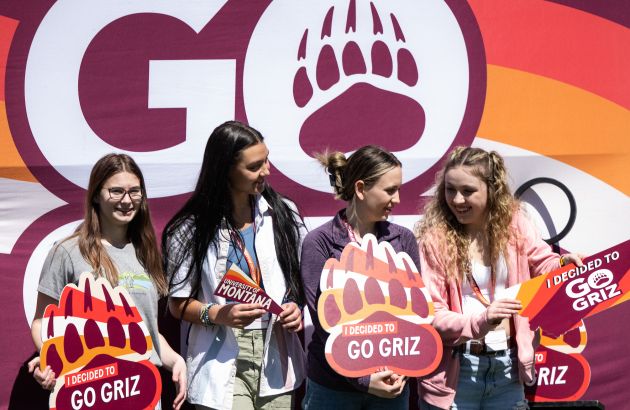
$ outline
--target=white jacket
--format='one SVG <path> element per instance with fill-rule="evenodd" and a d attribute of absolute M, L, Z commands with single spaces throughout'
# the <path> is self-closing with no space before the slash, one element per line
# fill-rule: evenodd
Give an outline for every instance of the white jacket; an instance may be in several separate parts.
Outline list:
<path fill-rule="evenodd" d="M 189 332 L 187 351 L 185 355 L 188 369 L 188 400 L 192 403 L 216 409 L 231 409 L 236 371 L 235 364 L 239 349 L 232 327 L 219 325 L 207 327 L 193 324 Z M 277 321 L 277 316 L 272 314 L 266 334 L 259 392 L 259 396 L 270 396 L 294 390 L 300 386 L 306 375 L 304 350 L 296 334 L 285 331 Z M 256 253 L 266 293 L 277 303 L 282 303 L 286 290 L 284 276 L 276 256 L 270 207 L 262 195 L 256 197 L 255 218 L 255 241 Z M 212 302 L 225 305 L 225 299 L 214 295 L 214 290 L 226 272 L 226 265 L 229 246 L 229 234 L 224 225 L 218 232 L 218 254 L 211 245 L 202 269 L 201 294 L 196 298 L 203 303 Z M 190 282 L 184 282 L 171 289 L 170 297 L 189 297 L 191 288 Z M 180 283 L 187 273 L 188 265 L 183 265 L 175 274 L 175 283 Z M 305 228 L 300 236 L 300 246 L 305 233 Z M 186 322 L 185 330 L 191 325 Z"/>

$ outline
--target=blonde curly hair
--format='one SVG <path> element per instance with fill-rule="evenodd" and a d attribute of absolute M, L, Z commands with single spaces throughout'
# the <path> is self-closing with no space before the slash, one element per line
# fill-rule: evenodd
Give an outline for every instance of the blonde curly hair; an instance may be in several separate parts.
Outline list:
<path fill-rule="evenodd" d="M 507 173 L 503 159 L 497 152 L 469 147 L 457 147 L 449 155 L 441 171 L 436 174 L 435 193 L 424 208 L 424 219 L 416 226 L 415 233 L 418 239 L 430 239 L 445 259 L 446 278 L 450 279 L 455 278 L 461 281 L 465 273 L 470 271 L 469 247 L 471 242 L 464 225 L 459 222 L 448 206 L 445 195 L 445 174 L 451 169 L 463 166 L 467 167 L 486 184 L 488 194 L 486 212 L 485 228 L 489 246 L 492 278 L 495 278 L 495 266 L 501 254 L 506 258 L 505 251 L 507 243 L 514 235 L 510 227 L 513 216 L 519 204 L 509 189 Z"/>

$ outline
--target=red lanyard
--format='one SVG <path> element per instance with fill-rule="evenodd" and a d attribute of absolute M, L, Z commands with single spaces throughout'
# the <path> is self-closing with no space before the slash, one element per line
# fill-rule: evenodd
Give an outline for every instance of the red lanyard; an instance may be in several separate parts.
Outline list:
<path fill-rule="evenodd" d="M 466 275 L 468 281 L 470 285 L 473 292 L 479 301 L 486 307 L 487 307 L 491 304 L 490 303 L 485 297 L 482 293 L 480 289 L 471 272 L 467 272 Z"/>
<path fill-rule="evenodd" d="M 347 230 L 349 238 L 350 238 L 350 242 L 355 242 L 359 244 L 361 243 L 357 240 L 357 239 L 355 234 L 352 228 L 348 222 L 347 223 L 346 219 L 343 218 L 341 219 L 343 224 Z"/>
<path fill-rule="evenodd" d="M 486 307 L 487 307 L 491 304 L 486 297 L 482 293 L 477 283 L 472 274 L 469 270 L 466 274 L 466 277 L 470 285 L 473 292 L 478 300 Z M 495 279 L 492 273 L 492 267 L 491 270 L 491 285 L 490 292 L 491 296 L 493 295 L 495 286 Z"/>

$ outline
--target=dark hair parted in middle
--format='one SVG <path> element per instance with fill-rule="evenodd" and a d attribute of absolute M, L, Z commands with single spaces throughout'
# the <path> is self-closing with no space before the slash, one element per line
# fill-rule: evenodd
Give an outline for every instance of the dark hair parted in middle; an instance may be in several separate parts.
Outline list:
<path fill-rule="evenodd" d="M 230 231 L 236 232 L 229 182 L 229 175 L 245 149 L 263 142 L 263 136 L 256 129 L 237 121 L 228 121 L 215 128 L 207 141 L 202 164 L 196 187 L 185 204 L 167 224 L 162 235 L 162 248 L 166 273 L 171 274 L 187 264 L 188 273 L 184 281 L 191 280 L 192 286 L 190 298 L 194 298 L 200 290 L 202 266 L 209 246 L 218 246 L 217 233 L 223 222 Z M 275 248 L 279 263 L 284 275 L 289 297 L 299 303 L 303 302 L 303 292 L 299 271 L 299 258 L 300 228 L 303 222 L 300 216 L 290 208 L 281 195 L 277 193 L 267 184 L 261 194 L 270 205 L 272 214 Z M 168 243 L 174 239 L 177 246 L 169 248 Z M 175 276 L 171 276 L 171 286 L 179 284 L 172 281 Z M 184 236 L 175 234 L 184 231 Z"/>
<path fill-rule="evenodd" d="M 347 158 L 342 152 L 326 152 L 316 155 L 317 160 L 327 169 L 337 198 L 346 201 L 351 201 L 355 194 L 355 183 L 361 179 L 364 183 L 366 188 L 370 188 L 380 177 L 391 169 L 397 167 L 401 167 L 401 162 L 390 152 L 378 146 L 372 145 L 368 145 L 360 148 Z"/>

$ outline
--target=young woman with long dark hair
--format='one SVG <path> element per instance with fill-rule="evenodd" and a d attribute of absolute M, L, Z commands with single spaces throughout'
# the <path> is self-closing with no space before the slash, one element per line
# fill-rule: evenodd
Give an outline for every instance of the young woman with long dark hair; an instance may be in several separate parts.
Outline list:
<path fill-rule="evenodd" d="M 251 127 L 236 121 L 229 121 L 216 128 L 208 139 L 197 184 L 190 198 L 166 226 L 163 236 L 163 250 L 166 270 L 170 276 L 170 309 L 174 316 L 189 323 L 187 339 L 187 360 L 190 380 L 189 401 L 201 409 L 291 408 L 294 391 L 304 379 L 304 354 L 296 332 L 302 329 L 301 305 L 303 294 L 299 273 L 299 249 L 305 232 L 303 222 L 294 205 L 271 188 L 265 180 L 269 173 L 268 150 L 260 133 Z M 278 316 L 269 314 L 258 304 L 235 303 L 213 294 L 218 284 L 231 265 L 236 265 L 260 285 L 285 310 Z"/>
<path fill-rule="evenodd" d="M 336 373 L 327 362 L 324 351 L 328 335 L 319 322 L 317 309 L 320 293 L 320 279 L 323 267 L 329 258 L 339 259 L 344 248 L 350 241 L 360 242 L 365 234 L 374 234 L 379 242 L 388 241 L 396 252 L 406 252 L 419 269 L 418 250 L 414 235 L 410 230 L 387 221 L 392 209 L 400 202 L 399 193 L 402 182 L 401 163 L 393 154 L 377 146 L 364 146 L 348 157 L 341 152 L 323 153 L 317 157 L 327 170 L 337 198 L 346 202 L 345 208 L 340 210 L 334 218 L 308 234 L 303 243 L 301 273 L 305 288 L 305 295 L 314 326 L 314 333 L 308 348 L 308 373 L 307 390 L 303 405 L 304 409 L 310 410 L 335 408 L 352 409 L 406 409 L 408 405 L 408 390 L 405 377 L 399 376 L 388 370 L 381 371 L 361 378 L 347 378 Z"/>
<path fill-rule="evenodd" d="M 72 283 L 77 284 L 81 273 L 89 272 L 107 279 L 112 286 L 133 284 L 129 292 L 150 333 L 154 348 L 154 353 L 150 360 L 157 365 L 162 365 L 172 372 L 177 392 L 172 408 L 179 409 L 185 400 L 187 387 L 185 361 L 170 346 L 158 330 L 157 315 L 159 296 L 168 293 L 167 281 L 163 270 L 148 206 L 146 188 L 141 170 L 132 158 L 124 154 L 109 154 L 98 160 L 92 169 L 85 198 L 85 210 L 84 219 L 73 235 L 57 243 L 49 253 L 43 267 L 38 288 L 37 306 L 34 320 L 31 327 L 33 340 L 38 350 L 42 348 L 41 319 L 48 304 L 57 304 L 65 285 Z M 29 364 L 34 377 L 45 389 L 53 390 L 57 377 L 49 366 L 40 372 L 38 357 Z"/>

